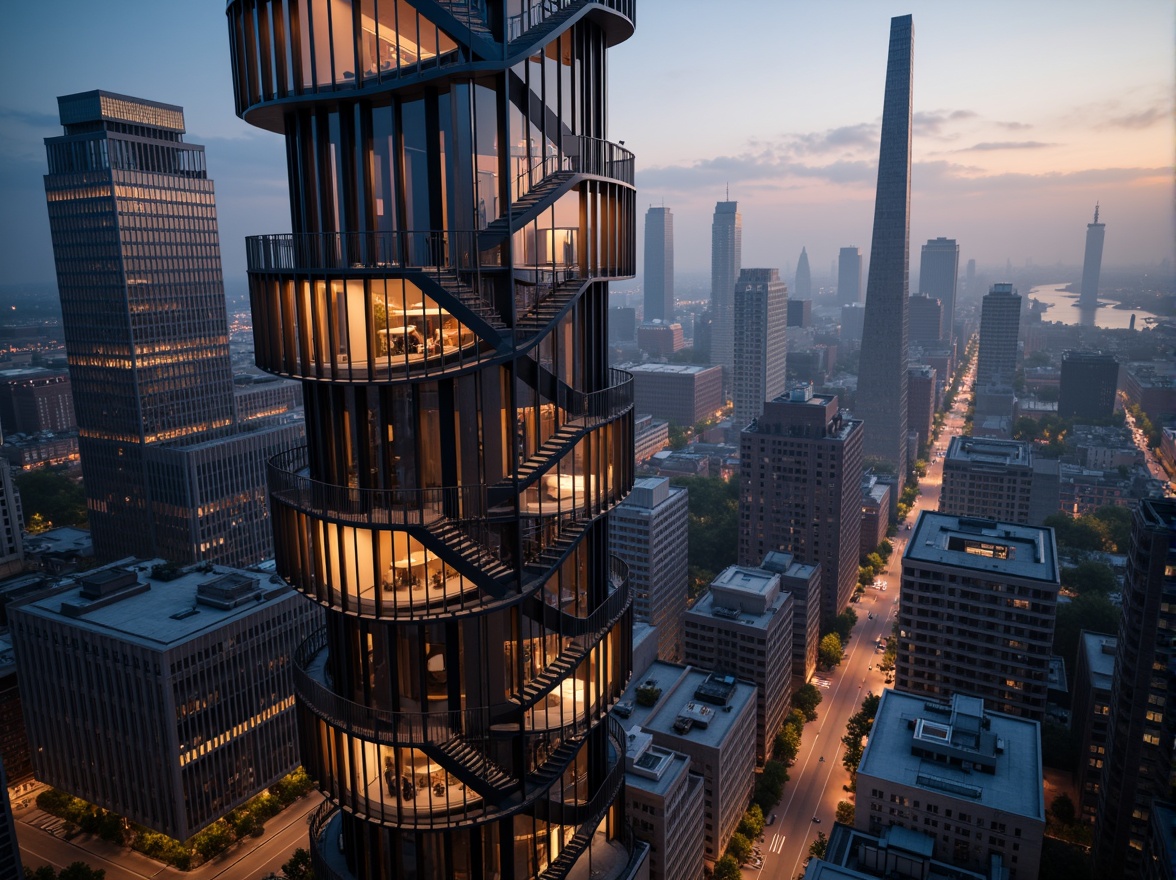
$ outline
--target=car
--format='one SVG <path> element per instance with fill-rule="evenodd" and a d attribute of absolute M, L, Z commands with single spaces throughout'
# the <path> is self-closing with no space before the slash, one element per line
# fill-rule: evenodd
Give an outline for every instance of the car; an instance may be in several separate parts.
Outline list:
<path fill-rule="evenodd" d="M 770 814 L 768 821 L 765 823 L 769 826 L 774 824 L 778 815 L 774 812 Z"/>
<path fill-rule="evenodd" d="M 874 619 L 874 615 L 873 612 L 869 612 L 868 615 L 868 619 L 870 620 Z"/>
<path fill-rule="evenodd" d="M 816 824 L 820 824 L 821 820 L 819 816 L 815 816 L 812 818 L 812 822 Z"/>

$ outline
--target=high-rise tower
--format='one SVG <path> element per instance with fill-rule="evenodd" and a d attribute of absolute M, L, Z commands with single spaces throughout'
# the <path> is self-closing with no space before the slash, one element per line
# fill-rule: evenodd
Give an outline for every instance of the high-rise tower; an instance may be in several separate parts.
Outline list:
<path fill-rule="evenodd" d="M 797 264 L 794 295 L 796 299 L 808 300 L 812 299 L 812 286 L 810 265 L 806 250 L 802 245 L 802 251 Z"/>
<path fill-rule="evenodd" d="M 734 357 L 734 286 L 741 268 L 741 219 L 737 202 L 725 201 L 716 203 L 712 227 L 711 311 L 712 315 L 711 362 L 724 367 L 724 384 L 730 386 Z"/>
<path fill-rule="evenodd" d="M 958 280 L 959 258 L 959 246 L 955 240 L 942 237 L 929 240 L 922 248 L 920 266 L 919 291 L 934 299 L 939 299 L 942 307 L 942 341 L 950 343 L 954 333 L 954 310 Z"/>
<path fill-rule="evenodd" d="M 633 34 L 633 0 L 604 0 L 571 6 L 433 2 L 343 5 L 322 0 L 269 5 L 264 16 L 254 0 L 227 4 L 237 112 L 250 123 L 286 136 L 294 234 L 252 237 L 247 246 L 258 361 L 267 371 L 303 380 L 308 446 L 270 465 L 278 573 L 327 610 L 327 626 L 298 651 L 295 676 L 302 759 L 329 799 L 311 821 L 311 853 L 320 877 L 565 878 L 584 856 L 613 878 L 634 870 L 624 817 L 625 736 L 608 712 L 623 692 L 631 662 L 631 593 L 624 563 L 610 555 L 606 514 L 627 495 L 633 480 L 632 377 L 607 367 L 607 279 L 635 276 L 634 155 L 606 139 L 606 49 Z"/>
<path fill-rule="evenodd" d="M 1099 283 L 1105 234 L 1105 224 L 1099 222 L 1099 207 L 1096 203 L 1093 222 L 1087 225 L 1083 272 L 1078 308 L 1091 310 L 1097 308 Z"/>
<path fill-rule="evenodd" d="M 1010 283 L 996 283 L 983 299 L 982 306 L 976 378 L 977 388 L 992 385 L 1011 385 L 1015 379 L 1020 315 L 1022 299 Z"/>
<path fill-rule="evenodd" d="M 863 421 L 866 458 L 886 462 L 904 479 L 907 467 L 908 270 L 912 99 L 912 56 L 913 28 L 911 15 L 892 18 L 885 90 L 875 210 L 867 288 L 865 323 L 861 352 L 856 414 Z"/>
<path fill-rule="evenodd" d="M 786 379 L 788 290 L 776 269 L 742 269 L 734 289 L 735 307 L 735 326 L 734 367 L 731 381 L 734 427 L 740 431 L 762 413 L 766 401 L 774 399 L 785 391 Z"/>
<path fill-rule="evenodd" d="M 856 247 L 844 247 L 839 250 L 838 267 L 838 301 L 843 305 L 861 303 L 862 275 L 862 256 L 860 250 Z"/>
<path fill-rule="evenodd" d="M 645 217 L 644 262 L 644 322 L 659 320 L 670 322 L 674 316 L 674 261 L 673 216 L 669 208 L 650 206 Z"/>
<path fill-rule="evenodd" d="M 58 98 L 63 135 L 46 139 L 48 170 L 45 181 L 90 524 L 97 557 L 162 556 L 182 563 L 201 559 L 238 566 L 256 563 L 270 555 L 270 532 L 264 488 L 265 459 L 299 441 L 299 424 L 274 425 L 261 432 L 237 433 L 231 365 L 213 183 L 207 176 L 203 146 L 184 142 L 183 108 L 102 91 L 92 91 Z"/>

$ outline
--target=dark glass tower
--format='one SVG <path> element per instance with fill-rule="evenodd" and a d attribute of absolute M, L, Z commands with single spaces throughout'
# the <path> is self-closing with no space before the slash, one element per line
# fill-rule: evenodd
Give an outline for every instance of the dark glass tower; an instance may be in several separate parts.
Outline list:
<path fill-rule="evenodd" d="M 927 241 L 921 250 L 919 291 L 934 299 L 939 299 L 942 307 L 942 341 L 950 344 L 954 331 L 954 312 L 958 274 L 959 254 L 959 246 L 955 240 L 941 237 Z"/>
<path fill-rule="evenodd" d="M 234 424 L 233 386 L 213 184 L 206 174 L 203 146 L 183 142 L 183 108 L 100 91 L 92 91 L 58 98 L 63 135 L 46 139 L 48 167 L 45 183 L 90 522 L 96 552 L 104 558 L 156 554 L 156 527 L 167 531 L 170 512 L 152 508 L 148 449 L 157 444 L 218 436 Z"/>
<path fill-rule="evenodd" d="M 885 90 L 875 210 L 865 309 L 865 328 L 862 340 L 856 413 L 864 421 L 865 457 L 889 464 L 903 479 L 907 466 L 908 268 L 912 102 L 913 28 L 911 15 L 892 18 Z"/>
<path fill-rule="evenodd" d="M 725 201 L 716 204 L 712 225 L 711 342 L 710 362 L 724 367 L 724 386 L 730 387 L 734 362 L 734 289 L 741 267 L 741 249 L 742 227 L 737 202 Z"/>
<path fill-rule="evenodd" d="M 623 805 L 625 736 L 608 714 L 630 676 L 631 595 L 624 565 L 610 555 L 606 515 L 633 485 L 632 378 L 607 366 L 608 279 L 635 275 L 635 197 L 632 154 L 606 140 L 606 50 L 633 34 L 633 0 L 522 5 L 514 2 L 274 2 L 232 0 L 227 7 L 238 115 L 285 136 L 294 234 L 253 237 L 247 245 L 258 363 L 270 372 L 303 380 L 308 446 L 270 465 L 277 568 L 290 583 L 327 609 L 327 627 L 299 649 L 295 674 L 303 762 L 329 799 L 311 821 L 311 850 L 319 876 L 367 878 L 563 878 L 583 857 L 612 878 L 631 869 Z"/>
<path fill-rule="evenodd" d="M 644 321 L 662 320 L 670 323 L 674 316 L 674 261 L 673 216 L 671 210 L 664 207 L 649 207 L 645 218 L 644 265 Z"/>

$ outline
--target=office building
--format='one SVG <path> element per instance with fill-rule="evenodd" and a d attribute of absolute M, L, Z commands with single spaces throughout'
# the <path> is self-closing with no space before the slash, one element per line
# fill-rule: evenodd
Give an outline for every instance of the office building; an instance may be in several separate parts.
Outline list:
<path fill-rule="evenodd" d="M 867 459 L 883 462 L 901 476 L 906 474 L 909 465 L 907 412 L 909 220 L 910 198 L 912 59 L 913 28 L 911 15 L 892 18 L 884 100 L 877 188 L 860 362 L 865 367 L 860 371 L 855 415 L 862 420 L 864 431 L 864 453 Z"/>
<path fill-rule="evenodd" d="M 610 342 L 626 342 L 635 340 L 637 324 L 636 317 L 636 310 L 631 307 L 611 307 L 608 311 L 608 338 Z"/>
<path fill-rule="evenodd" d="M 821 570 L 819 565 L 810 565 L 798 562 L 792 554 L 779 551 L 770 551 L 765 556 L 759 567 L 780 577 L 781 590 L 792 595 L 793 640 L 792 645 L 792 692 L 809 681 L 815 672 L 820 635 L 821 595 Z"/>
<path fill-rule="evenodd" d="M 841 343 L 855 349 L 861 343 L 864 331 L 866 310 L 863 305 L 857 304 L 842 305 L 840 313 L 841 318 L 840 337 Z"/>
<path fill-rule="evenodd" d="M 788 319 L 787 326 L 792 327 L 807 328 L 811 326 L 812 320 L 812 301 L 789 298 L 787 302 L 787 313 Z"/>
<path fill-rule="evenodd" d="M 917 442 L 914 451 L 917 455 L 929 446 L 936 408 L 937 386 L 937 377 L 935 369 L 925 364 L 921 364 L 908 367 L 908 425 L 911 432 L 917 435 Z"/>
<path fill-rule="evenodd" d="M 1085 310 L 1097 309 L 1102 256 L 1105 236 L 1105 224 L 1099 222 L 1099 207 L 1096 203 L 1093 222 L 1087 225 L 1083 270 L 1078 307 Z"/>
<path fill-rule="evenodd" d="M 863 470 L 862 423 L 840 410 L 836 395 L 813 395 L 811 385 L 805 385 L 767 403 L 759 420 L 741 432 L 739 565 L 757 566 L 769 551 L 780 550 L 795 554 L 797 561 L 822 567 L 822 615 L 830 620 L 847 607 L 857 583 L 861 519 L 861 478 Z"/>
<path fill-rule="evenodd" d="M 1134 510 L 1126 576 L 1123 592 L 1114 678 L 1111 687 L 1106 752 L 1099 791 L 1095 826 L 1094 861 L 1099 878 L 1138 877 L 1152 801 L 1169 798 L 1172 769 L 1172 744 L 1176 735 L 1176 708 L 1172 693 L 1172 671 L 1176 666 L 1176 647 L 1170 634 L 1176 627 L 1176 499 L 1144 499 Z"/>
<path fill-rule="evenodd" d="M 756 758 L 761 765 L 770 757 L 774 739 L 786 718 L 791 697 L 794 598 L 782 588 L 781 575 L 759 568 L 728 566 L 712 582 L 709 589 L 683 616 L 685 663 L 702 668 L 720 671 L 756 685 Z"/>
<path fill-rule="evenodd" d="M 15 878 L 24 877 L 20 854 L 20 848 L 16 833 L 14 818 L 8 790 L 9 780 L 2 757 L 0 757 L 0 876 Z"/>
<path fill-rule="evenodd" d="M 1059 575 L 1053 529 L 953 516 L 925 511 L 919 515 L 903 556 L 895 685 L 898 689 L 944 699 L 955 694 L 975 695 L 1000 712 L 1041 722 L 1045 714 Z"/>
<path fill-rule="evenodd" d="M 635 464 L 641 465 L 655 454 L 669 445 L 669 421 L 656 419 L 652 415 L 644 414 L 638 414 L 635 419 L 634 426 L 634 456 Z"/>
<path fill-rule="evenodd" d="M 17 676 L 16 659 L 10 632 L 7 628 L 5 619 L 5 628 L 0 629 L 0 760 L 9 776 L 9 784 L 20 783 L 32 777 L 31 755 L 24 722 L 24 716 Z M 33 592 L 45 586 L 39 577 L 28 592 Z M 0 605 L 6 605 L 17 596 L 3 595 L 0 599 Z"/>
<path fill-rule="evenodd" d="M 941 341 L 950 344 L 954 334 L 955 306 L 959 271 L 959 247 L 956 240 L 940 237 L 926 241 L 921 253 L 919 291 L 929 297 L 940 301 L 942 313 L 941 324 Z M 914 316 L 912 312 L 912 339 L 915 339 Z"/>
<path fill-rule="evenodd" d="M 927 833 L 934 842 L 933 858 L 972 871 L 986 871 L 993 856 L 998 856 L 1008 870 L 1009 880 L 1037 880 L 1045 828 L 1043 779 L 1040 723 L 987 709 L 983 700 L 958 694 L 942 702 L 885 688 L 858 768 L 855 828 L 877 835 L 891 825 Z"/>
<path fill-rule="evenodd" d="M 881 479 L 871 471 L 866 471 L 862 478 L 862 521 L 860 543 L 860 555 L 864 557 L 875 550 L 882 540 L 886 539 L 890 522 L 890 501 L 891 485 Z"/>
<path fill-rule="evenodd" d="M 631 494 L 614 509 L 609 519 L 609 531 L 613 552 L 627 564 L 633 598 L 634 617 L 658 628 L 658 658 L 675 662 L 682 659 L 682 615 L 687 606 L 688 590 L 687 540 L 688 530 L 688 489 L 671 487 L 669 478 L 651 477 L 635 480 Z"/>
<path fill-rule="evenodd" d="M 1176 362 L 1170 359 L 1150 362 L 1129 363 L 1124 370 L 1123 387 L 1126 405 L 1138 405 L 1152 422 L 1158 426 L 1176 417 Z"/>
<path fill-rule="evenodd" d="M 304 765 L 330 799 L 311 824 L 310 851 L 316 874 L 360 880 L 391 877 L 564 878 L 591 865 L 610 880 L 641 869 L 625 830 L 625 737 L 607 715 L 630 677 L 632 610 L 625 564 L 610 554 L 607 515 L 629 492 L 633 478 L 632 377 L 607 366 L 608 280 L 636 276 L 634 155 L 608 139 L 605 54 L 633 33 L 632 4 L 589 3 L 568 17 L 543 4 L 508 19 L 501 4 L 340 7 L 322 0 L 277 7 L 258 19 L 251 0 L 232 0 L 227 7 L 236 110 L 248 123 L 285 135 L 294 233 L 247 240 L 258 366 L 303 381 L 308 447 L 271 463 L 277 572 L 325 609 L 328 623 L 298 654 L 300 749 Z M 271 70 L 302 71 L 301 76 L 270 78 Z"/>
<path fill-rule="evenodd" d="M 975 385 L 979 388 L 986 386 L 1011 386 L 1016 376 L 1019 324 L 1022 299 L 1010 283 L 996 283 L 983 298 Z"/>
<path fill-rule="evenodd" d="M 1082 631 L 1075 668 L 1072 710 L 1072 727 L 1079 743 L 1078 762 L 1076 777 L 1079 795 L 1078 812 L 1084 822 L 1094 825 L 1102 772 L 1106 757 L 1107 734 L 1109 725 L 1112 687 L 1118 642 L 1116 636 Z"/>
<path fill-rule="evenodd" d="M 6 435 L 14 433 L 35 434 L 45 431 L 56 433 L 74 431 L 77 426 L 68 371 L 23 368 L 0 372 L 0 425 Z"/>
<path fill-rule="evenodd" d="M 862 285 L 863 263 L 861 252 L 858 247 L 844 247 L 839 250 L 838 267 L 838 302 L 842 305 L 857 305 L 862 303 Z"/>
<path fill-rule="evenodd" d="M 659 319 L 651 322 L 644 322 L 638 325 L 636 332 L 637 344 L 641 351 L 653 358 L 667 358 L 686 347 L 683 329 L 680 324 L 665 322 Z"/>
<path fill-rule="evenodd" d="M 741 271 L 734 290 L 735 310 L 734 364 L 731 382 L 733 405 L 733 427 L 741 429 L 760 416 L 764 402 L 785 392 L 787 371 L 787 322 L 788 294 L 786 284 L 780 280 L 776 269 L 745 269 Z"/>
<path fill-rule="evenodd" d="M 24 563 L 23 530 L 25 525 L 20 495 L 15 484 L 12 467 L 6 462 L 0 460 L 0 578 L 21 572 Z"/>
<path fill-rule="evenodd" d="M 1118 387 L 1119 365 L 1114 355 L 1100 352 L 1068 351 L 1062 357 L 1058 404 L 1058 416 L 1063 419 L 1094 420 L 1108 419 L 1113 415 Z"/>
<path fill-rule="evenodd" d="M 203 146 L 185 142 L 183 108 L 98 90 L 58 98 L 63 135 L 45 139 L 49 170 L 45 182 L 90 525 L 98 558 L 163 555 L 178 562 L 207 560 L 236 565 L 254 564 L 271 555 L 271 534 L 266 519 L 264 459 L 255 457 L 251 468 L 234 467 L 232 480 L 207 481 L 197 490 L 190 487 L 201 464 L 184 460 L 192 446 L 223 440 L 233 445 L 216 456 L 228 463 L 237 453 L 237 428 L 213 185 L 206 175 Z M 229 510 L 228 517 L 209 523 L 207 510 Z M 286 447 L 299 441 L 295 431 Z"/>
<path fill-rule="evenodd" d="M 670 208 L 650 206 L 645 217 L 643 302 L 644 306 L 643 321 L 650 322 L 657 320 L 670 324 L 674 317 L 674 249 L 673 216 Z"/>
<path fill-rule="evenodd" d="M 1142 855 L 1142 880 L 1173 880 L 1176 876 L 1176 806 L 1170 801 L 1154 801 L 1150 813 L 1148 831 Z"/>
<path fill-rule="evenodd" d="M 654 745 L 689 756 L 692 769 L 703 777 L 704 858 L 711 866 L 722 854 L 736 829 L 753 791 L 756 756 L 756 687 L 733 677 L 658 660 L 630 684 L 614 713 L 628 734 L 638 728 L 652 736 Z"/>
<path fill-rule="evenodd" d="M 207 564 L 181 569 L 157 560 L 128 559 L 81 575 L 61 589 L 13 604 L 8 610 L 36 779 L 172 837 L 183 841 L 299 766 L 294 706 L 294 650 L 320 621 L 319 612 L 285 585 L 269 576 Z"/>
<path fill-rule="evenodd" d="M 810 860 L 803 875 L 804 880 L 906 880 L 921 878 L 939 880 L 1008 880 L 1005 867 L 999 855 L 994 856 L 983 871 L 971 871 L 934 858 L 935 834 L 907 828 L 897 824 L 887 825 L 873 835 L 836 822 L 831 827 L 824 857 Z"/>
<path fill-rule="evenodd" d="M 723 406 L 722 384 L 723 380 L 722 370 L 717 366 L 648 363 L 644 364 L 625 364 L 621 367 L 632 375 L 633 391 L 637 410 L 679 426 L 691 426 L 714 416 Z"/>
<path fill-rule="evenodd" d="M 711 280 L 711 315 L 710 362 L 723 367 L 725 385 L 729 384 L 734 362 L 734 288 L 741 269 L 741 248 L 742 226 L 737 202 L 723 201 L 716 204 L 712 225 Z"/>
<path fill-rule="evenodd" d="M 923 293 L 911 295 L 908 299 L 910 344 L 920 346 L 938 346 L 943 332 L 944 309 L 940 300 Z"/>
<path fill-rule="evenodd" d="M 795 279 L 795 288 L 794 293 L 797 299 L 804 300 L 812 300 L 812 286 L 810 265 L 806 250 L 803 246 L 797 265 Z"/>
<path fill-rule="evenodd" d="M 702 880 L 704 873 L 704 781 L 701 775 L 693 771 L 690 756 L 655 745 L 652 735 L 635 726 L 626 733 L 628 748 L 626 759 L 625 795 L 635 837 L 650 845 L 649 880 Z"/>
<path fill-rule="evenodd" d="M 1035 474 L 1033 444 L 1023 441 L 956 436 L 951 438 L 943 463 L 942 482 L 938 512 L 956 517 L 988 519 L 1011 523 L 1041 525 L 1032 521 Z M 1057 512 L 1056 503 L 1048 513 Z"/>

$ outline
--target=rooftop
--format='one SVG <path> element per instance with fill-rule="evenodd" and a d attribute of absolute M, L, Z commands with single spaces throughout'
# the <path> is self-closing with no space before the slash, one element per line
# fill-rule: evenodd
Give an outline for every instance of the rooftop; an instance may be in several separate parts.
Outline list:
<path fill-rule="evenodd" d="M 1021 441 L 963 436 L 954 436 L 950 442 L 945 463 L 965 463 L 995 465 L 1004 467 L 1013 466 L 1031 467 L 1032 463 L 1032 453 L 1031 444 Z"/>
<path fill-rule="evenodd" d="M 719 366 L 679 364 L 653 363 L 635 364 L 631 363 L 620 366 L 619 368 L 631 373 L 652 374 L 695 375 L 714 370 L 722 370 Z"/>
<path fill-rule="evenodd" d="M 1038 581 L 1056 588 L 1060 582 L 1053 529 L 922 511 L 917 520 L 903 556 L 904 569 L 908 562 L 932 563 L 980 572 L 991 577 L 1011 577 Z"/>
<path fill-rule="evenodd" d="M 859 774 L 941 793 L 957 799 L 1044 822 L 1044 804 L 1039 723 L 983 709 L 983 700 L 956 694 L 949 705 L 887 688 L 882 693 L 874 725 L 859 766 Z"/>
<path fill-rule="evenodd" d="M 261 603 L 294 595 L 292 590 L 281 581 L 257 573 L 204 563 L 184 569 L 167 569 L 163 559 L 148 560 L 129 558 L 74 576 L 62 587 L 20 604 L 20 612 L 58 620 L 118 640 L 162 651 L 252 613 Z"/>
<path fill-rule="evenodd" d="M 1117 637 L 1110 635 L 1083 631 L 1081 635 L 1081 651 L 1085 654 L 1087 668 L 1089 669 L 1092 689 L 1110 691 L 1113 680 L 1117 642 Z"/>

